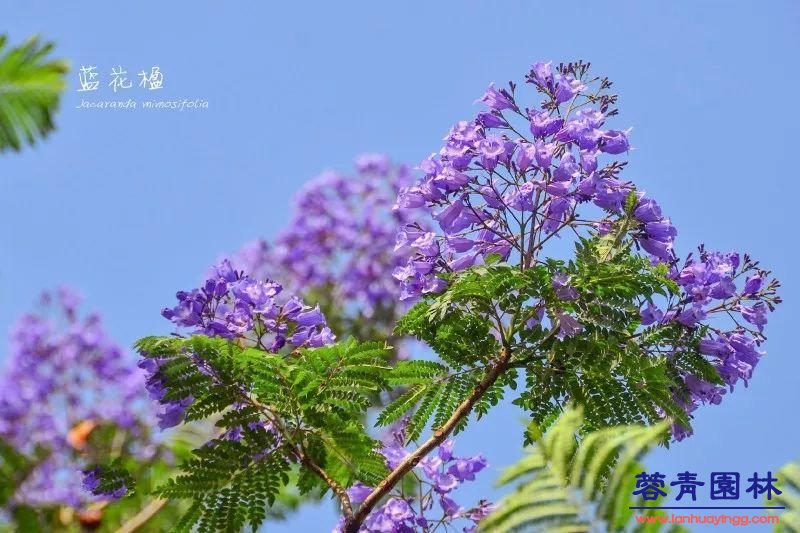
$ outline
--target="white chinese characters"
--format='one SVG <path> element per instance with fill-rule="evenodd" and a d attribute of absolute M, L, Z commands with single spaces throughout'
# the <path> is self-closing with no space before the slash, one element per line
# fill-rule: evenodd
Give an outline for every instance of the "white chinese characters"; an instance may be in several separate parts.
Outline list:
<path fill-rule="evenodd" d="M 127 77 L 127 71 L 123 70 L 122 66 L 118 66 L 117 68 L 112 68 L 111 76 L 112 78 L 109 87 L 112 87 L 113 91 L 116 93 L 118 89 L 129 89 L 132 85 L 131 81 Z"/>
<path fill-rule="evenodd" d="M 78 72 L 79 86 L 76 92 L 98 91 L 101 81 L 97 66 L 83 66 L 82 64 Z M 150 68 L 149 72 L 143 69 L 138 73 L 139 79 L 138 87 L 149 90 L 156 90 L 164 88 L 164 75 L 159 66 L 155 65 Z M 133 82 L 128 76 L 128 72 L 121 64 L 111 68 L 108 78 L 107 86 L 115 93 L 129 89 L 133 87 Z"/>
<path fill-rule="evenodd" d="M 77 92 L 90 91 L 96 91 L 100 82 L 96 80 L 99 74 L 96 71 L 97 66 L 81 66 L 79 73 L 78 72 L 80 87 Z"/>
<path fill-rule="evenodd" d="M 158 66 L 153 66 L 149 75 L 143 70 L 138 74 L 141 78 L 139 86 L 148 88 L 150 90 L 155 90 L 163 88 L 163 75 Z"/>

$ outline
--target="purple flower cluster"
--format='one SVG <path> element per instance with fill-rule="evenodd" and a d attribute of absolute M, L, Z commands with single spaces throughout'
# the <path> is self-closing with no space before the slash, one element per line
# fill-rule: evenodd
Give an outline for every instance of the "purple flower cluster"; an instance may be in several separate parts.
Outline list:
<path fill-rule="evenodd" d="M 309 181 L 297 194 L 291 219 L 272 245 L 261 239 L 249 243 L 229 258 L 233 266 L 258 278 L 268 277 L 278 280 L 291 292 L 322 303 L 336 332 L 341 335 L 351 334 L 363 338 L 391 338 L 396 321 L 406 310 L 408 306 L 397 301 L 397 282 L 392 276 L 393 271 L 407 262 L 410 250 L 394 250 L 396 232 L 410 221 L 410 212 L 404 209 L 390 209 L 400 190 L 413 184 L 414 177 L 407 167 L 392 163 L 386 155 L 366 154 L 355 159 L 355 172 L 344 174 L 328 171 Z M 393 340 L 395 359 L 406 359 L 412 349 L 410 339 Z"/>
<path fill-rule="evenodd" d="M 611 84 L 606 80 L 588 80 L 586 64 L 572 64 L 553 69 L 551 63 L 535 63 L 525 80 L 543 96 L 543 101 L 528 108 L 516 94 L 517 85 L 510 82 L 507 90 L 490 86 L 480 101 L 489 108 L 471 120 L 458 122 L 450 131 L 441 150 L 421 163 L 424 178 L 400 192 L 394 209 L 423 209 L 438 223 L 440 231 L 430 231 L 414 220 L 397 235 L 396 250 L 408 250 L 412 258 L 393 273 L 402 282 L 402 299 L 442 290 L 445 284 L 436 274 L 464 269 L 495 253 L 506 260 L 513 256 L 529 265 L 548 238 L 567 227 L 603 232 L 611 227 L 612 219 L 623 213 L 625 202 L 635 186 L 618 178 L 624 164 L 614 157 L 629 151 L 628 131 L 607 128 L 607 120 L 618 112 L 612 107 L 617 97 L 606 93 Z M 631 232 L 639 246 L 659 260 L 671 261 L 675 229 L 654 201 L 639 194 L 634 216 L 637 225 Z M 578 206 L 592 204 L 601 210 L 601 217 L 589 220 L 578 215 Z M 602 167 L 598 162 L 603 156 L 611 159 Z"/>
<path fill-rule="evenodd" d="M 410 220 L 408 211 L 390 209 L 399 191 L 413 183 L 414 179 L 407 166 L 393 165 L 387 156 L 379 154 L 366 154 L 355 159 L 355 175 L 347 175 L 329 171 L 309 181 L 296 196 L 294 214 L 285 230 L 279 234 L 272 248 L 264 240 L 251 243 L 234 256 L 233 265 L 255 275 L 268 275 L 279 280 L 295 293 L 317 290 L 331 291 L 331 300 L 345 303 L 368 318 L 396 307 L 396 281 L 389 275 L 395 267 L 405 264 L 408 254 L 392 251 L 397 231 Z"/>
<path fill-rule="evenodd" d="M 162 371 L 162 366 L 170 360 L 169 358 L 145 358 L 140 359 L 138 365 L 145 373 L 146 389 L 151 399 L 159 403 L 162 408 L 157 414 L 159 428 L 166 429 L 177 426 L 183 421 L 187 410 L 195 400 L 191 395 L 178 399 L 165 399 L 167 392 L 165 385 L 165 377 Z"/>
<path fill-rule="evenodd" d="M 674 240 L 677 235 L 677 231 L 669 219 L 663 216 L 660 207 L 655 200 L 644 197 L 640 197 L 633 212 L 633 217 L 639 224 L 639 228 L 634 237 L 640 246 L 654 257 L 663 262 L 672 262 L 675 257 L 673 250 Z"/>
<path fill-rule="evenodd" d="M 297 297 L 284 295 L 282 285 L 269 279 L 260 280 L 234 269 L 228 260 L 223 260 L 213 271 L 201 288 L 177 293 L 178 304 L 173 308 L 163 309 L 162 315 L 180 327 L 189 328 L 193 333 L 239 340 L 273 353 L 285 348 L 318 347 L 332 343 L 335 338 L 318 306 L 314 308 L 307 306 Z"/>
<path fill-rule="evenodd" d="M 421 491 L 413 496 L 395 495 L 369 514 L 361 528 L 365 532 L 406 533 L 417 531 L 434 531 L 438 526 L 453 527 L 458 520 L 468 520 L 464 532 L 476 532 L 479 521 L 486 517 L 496 507 L 485 500 L 481 500 L 477 506 L 467 509 L 459 505 L 452 497 L 452 493 L 464 482 L 475 480 L 475 475 L 488 466 L 484 456 L 460 457 L 453 455 L 454 442 L 449 438 L 437 449 L 436 453 L 424 458 L 412 472 L 417 479 Z M 394 470 L 409 454 L 405 447 L 405 421 L 401 421 L 385 436 L 380 453 L 385 457 L 387 466 Z M 352 503 L 357 504 L 363 502 L 373 489 L 361 483 L 357 483 L 347 491 Z M 343 520 L 332 531 L 340 533 Z"/>
<path fill-rule="evenodd" d="M 83 454 L 87 451 L 89 435 L 97 425 L 112 424 L 136 438 L 136 445 L 144 458 L 153 454 L 155 443 L 149 441 L 144 428 L 154 423 L 154 415 L 143 389 L 142 377 L 133 364 L 135 359 L 110 340 L 98 315 L 79 316 L 80 297 L 67 287 L 42 296 L 43 312 L 23 315 L 12 328 L 10 350 L 0 382 L 0 437 L 22 453 L 31 454 L 40 447 L 49 453 L 26 478 L 13 497 L 13 502 L 40 505 L 62 504 L 78 507 L 90 499 L 81 489 L 81 469 L 85 467 Z"/>
<path fill-rule="evenodd" d="M 118 500 L 127 494 L 128 488 L 125 484 L 121 484 L 116 488 L 108 492 L 106 492 L 100 488 L 101 482 L 101 469 L 98 467 L 94 467 L 83 471 L 83 480 L 82 485 L 84 490 L 105 500 Z"/>
<path fill-rule="evenodd" d="M 781 301 L 777 294 L 779 281 L 769 278 L 770 273 L 762 269 L 745 254 L 743 258 L 737 253 L 710 252 L 701 247 L 697 258 L 689 256 L 682 266 L 674 265 L 671 270 L 671 276 L 682 290 L 679 301 L 668 302 L 663 310 L 651 302 L 641 309 L 642 324 L 676 322 L 687 328 L 707 327 L 707 336 L 700 341 L 699 352 L 712 361 L 722 379 L 731 391 L 740 380 L 746 385 L 763 352 L 757 348 L 765 339 L 763 331 L 768 315 Z M 695 375 L 688 374 L 683 377 L 689 392 L 689 399 L 683 403 L 687 412 L 691 413 L 702 404 L 720 404 L 727 388 L 707 382 Z M 677 424 L 672 430 L 679 441 L 689 435 L 686 429 Z"/>
<path fill-rule="evenodd" d="M 173 308 L 163 309 L 162 315 L 180 327 L 190 328 L 191 333 L 236 340 L 274 354 L 285 349 L 292 350 L 303 347 L 319 347 L 333 343 L 335 338 L 318 306 L 313 308 L 306 305 L 299 298 L 285 294 L 281 285 L 269 279 L 257 279 L 233 268 L 228 260 L 224 260 L 214 268 L 201 288 L 176 293 L 178 304 Z M 146 374 L 146 387 L 152 399 L 160 403 L 163 409 L 158 413 L 159 427 L 165 429 L 179 425 L 184 419 L 187 410 L 195 399 L 190 395 L 178 399 L 168 398 L 162 367 L 171 359 L 144 357 L 138 363 Z M 212 371 L 205 362 L 193 353 L 196 364 L 210 376 Z"/>

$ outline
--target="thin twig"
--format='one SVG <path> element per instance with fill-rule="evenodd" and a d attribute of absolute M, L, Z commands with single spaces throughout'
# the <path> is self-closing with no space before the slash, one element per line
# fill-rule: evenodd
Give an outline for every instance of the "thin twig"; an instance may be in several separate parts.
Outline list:
<path fill-rule="evenodd" d="M 116 530 L 116 533 L 132 533 L 142 526 L 160 511 L 166 504 L 169 501 L 165 499 L 155 499 L 142 509 L 133 517 Z"/>
<path fill-rule="evenodd" d="M 354 516 L 351 502 L 346 490 L 337 482 L 321 467 L 312 460 L 301 445 L 299 452 L 299 458 L 303 464 L 311 470 L 327 484 L 336 495 L 340 501 L 342 512 L 346 520 L 352 520 Z"/>

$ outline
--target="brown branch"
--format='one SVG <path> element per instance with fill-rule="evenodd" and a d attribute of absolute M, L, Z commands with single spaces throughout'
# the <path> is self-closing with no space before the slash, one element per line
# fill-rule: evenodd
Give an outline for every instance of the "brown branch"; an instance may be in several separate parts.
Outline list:
<path fill-rule="evenodd" d="M 352 518 L 353 514 L 352 504 L 346 490 L 337 482 L 320 466 L 316 464 L 306 451 L 301 441 L 297 446 L 291 445 L 290 447 L 300 462 L 308 468 L 328 485 L 336 495 L 340 501 L 343 515 L 347 519 Z M 272 408 L 245 394 L 244 399 L 263 413 L 267 419 L 275 425 L 283 436 L 288 437 L 288 433 L 276 413 L 273 412 Z M 283 378 L 279 373 L 277 377 L 282 380 Z"/>
<path fill-rule="evenodd" d="M 433 433 L 431 437 L 405 459 L 385 478 L 376 487 L 361 504 L 356 513 L 349 518 L 345 517 L 345 524 L 342 533 L 357 533 L 361 525 L 368 515 L 381 499 L 389 493 L 397 483 L 427 455 L 447 438 L 461 421 L 468 416 L 475 404 L 507 368 L 511 357 L 511 352 L 508 347 L 504 347 L 494 365 L 487 372 L 471 393 L 456 409 L 447 421 Z"/>
<path fill-rule="evenodd" d="M 354 516 L 351 502 L 346 490 L 337 482 L 321 467 L 314 462 L 307 454 L 304 449 L 298 450 L 299 459 L 305 466 L 311 470 L 328 485 L 340 500 L 342 511 L 346 521 L 352 520 Z"/>
<path fill-rule="evenodd" d="M 169 500 L 164 499 L 156 499 L 152 501 L 129 520 L 124 523 L 116 531 L 116 533 L 132 533 L 142 526 L 160 511 Z"/>

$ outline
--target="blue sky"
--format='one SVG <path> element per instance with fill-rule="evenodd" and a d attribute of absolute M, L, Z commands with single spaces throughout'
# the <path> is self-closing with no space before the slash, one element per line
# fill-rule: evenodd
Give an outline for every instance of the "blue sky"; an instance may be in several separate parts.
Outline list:
<path fill-rule="evenodd" d="M 626 174 L 660 202 L 679 229 L 678 248 L 685 253 L 701 241 L 715 249 L 748 251 L 783 280 L 784 303 L 768 324 L 768 351 L 749 387 L 698 413 L 694 438 L 652 455 L 648 465 L 672 476 L 680 470 L 763 472 L 800 456 L 796 375 L 800 368 L 791 335 L 798 310 L 797 241 L 792 219 L 798 195 L 796 155 L 791 147 L 800 117 L 794 98 L 798 84 L 798 4 L 789 0 L 765 2 L 580 2 L 566 3 L 444 1 L 440 2 L 253 3 L 240 7 L 205 1 L 163 3 L 147 0 L 128 5 L 94 1 L 75 3 L 11 0 L 4 4 L 2 28 L 15 42 L 35 32 L 55 41 L 74 69 L 58 120 L 59 131 L 35 149 L 0 158 L 0 242 L 5 258 L 0 267 L 0 331 L 33 303 L 42 289 L 68 282 L 87 296 L 87 306 L 102 312 L 113 335 L 127 346 L 139 336 L 170 330 L 158 313 L 178 289 L 192 286 L 210 261 L 256 236 L 272 236 L 287 219 L 291 197 L 303 182 L 326 168 L 348 169 L 356 153 L 382 151 L 414 164 L 436 149 L 451 124 L 474 113 L 473 103 L 489 83 L 522 78 L 530 63 L 540 59 L 590 59 L 596 72 L 610 76 L 621 96 L 619 126 L 633 125 L 631 163 Z M 135 83 L 124 97 L 149 98 L 146 90 L 136 88 L 136 73 L 157 64 L 165 76 L 160 98 L 208 100 L 208 110 L 78 110 L 77 67 L 96 64 L 104 82 L 92 100 L 114 98 L 106 84 L 111 67 L 124 66 Z M 467 432 L 457 445 L 463 453 L 485 452 L 494 470 L 462 495 L 465 504 L 489 491 L 495 470 L 519 456 L 520 413 L 505 406 Z M 325 531 L 335 518 L 327 503 L 269 531 Z"/>

